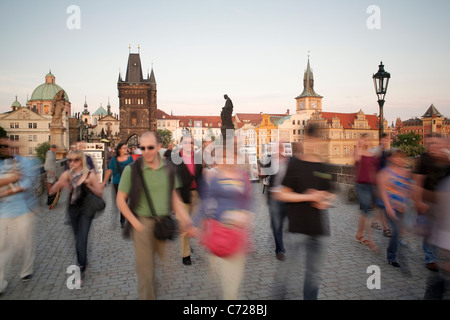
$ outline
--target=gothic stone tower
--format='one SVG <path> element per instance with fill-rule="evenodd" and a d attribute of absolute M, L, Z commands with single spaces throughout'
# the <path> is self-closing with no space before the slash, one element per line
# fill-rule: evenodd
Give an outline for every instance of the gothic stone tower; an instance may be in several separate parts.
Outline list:
<path fill-rule="evenodd" d="M 139 53 L 130 53 L 129 56 L 125 80 L 123 80 L 120 73 L 117 85 L 118 89 L 120 120 L 119 132 L 121 141 L 129 144 L 134 147 L 137 143 L 137 138 L 143 133 L 150 130 L 156 131 L 157 125 L 156 113 L 157 107 L 157 93 L 155 77 L 152 69 L 150 77 L 147 73 L 147 79 L 143 77 L 140 57 Z"/>

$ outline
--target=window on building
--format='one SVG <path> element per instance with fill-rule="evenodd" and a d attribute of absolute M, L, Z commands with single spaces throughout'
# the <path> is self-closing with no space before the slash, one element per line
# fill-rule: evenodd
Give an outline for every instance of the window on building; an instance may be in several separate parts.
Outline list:
<path fill-rule="evenodd" d="M 15 124 L 15 128 L 19 128 L 19 123 L 17 121 Z"/>
<path fill-rule="evenodd" d="M 137 112 L 133 111 L 132 113 L 131 111 L 130 118 L 130 125 L 135 126 L 137 125 Z"/>
<path fill-rule="evenodd" d="M 33 155 L 34 151 L 34 148 L 32 147 L 27 148 L 29 149 L 28 152 L 29 155 Z"/>
<path fill-rule="evenodd" d="M 12 121 L 10 124 L 10 128 L 14 128 L 14 123 Z"/>
<path fill-rule="evenodd" d="M 32 142 L 33 140 L 33 136 L 32 135 L 28 135 L 28 142 Z"/>

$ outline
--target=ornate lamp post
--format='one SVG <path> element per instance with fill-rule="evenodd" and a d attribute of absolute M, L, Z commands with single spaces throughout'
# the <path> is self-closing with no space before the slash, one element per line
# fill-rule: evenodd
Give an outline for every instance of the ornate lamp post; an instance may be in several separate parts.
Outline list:
<path fill-rule="evenodd" d="M 382 62 L 380 62 L 379 69 L 377 73 L 373 75 L 373 79 L 376 93 L 378 97 L 378 102 L 380 111 L 379 116 L 379 141 L 383 133 L 384 125 L 383 108 L 388 85 L 390 77 L 390 73 L 389 73 L 384 70 L 384 66 Z"/>

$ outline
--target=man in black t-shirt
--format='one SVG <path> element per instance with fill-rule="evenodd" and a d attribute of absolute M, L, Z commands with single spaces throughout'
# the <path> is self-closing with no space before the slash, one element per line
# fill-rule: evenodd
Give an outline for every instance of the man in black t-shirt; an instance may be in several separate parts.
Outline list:
<path fill-rule="evenodd" d="M 331 175 L 327 171 L 319 156 L 315 154 L 315 150 L 321 146 L 322 142 L 315 127 L 309 126 L 306 131 L 303 147 L 303 154 L 294 156 L 289 163 L 285 175 L 278 192 L 271 192 L 276 200 L 288 202 L 289 206 L 288 210 L 289 232 L 286 236 L 286 246 L 290 253 L 286 268 L 282 267 L 276 282 L 276 288 L 281 290 L 274 293 L 284 298 L 286 285 L 288 280 L 288 273 L 295 272 L 299 265 L 302 265 L 299 259 L 303 252 L 306 251 L 306 269 L 303 295 L 305 300 L 317 299 L 321 280 L 321 268 L 325 255 L 325 249 L 324 238 L 330 234 L 328 217 L 326 209 L 330 207 L 336 196 L 331 191 Z"/>
<path fill-rule="evenodd" d="M 419 188 L 417 188 L 415 196 L 416 205 L 419 215 L 419 221 L 422 221 L 422 224 L 432 224 L 434 219 L 433 214 L 433 199 L 429 197 L 436 189 L 441 181 L 446 177 L 450 175 L 450 168 L 448 165 L 446 156 L 442 151 L 444 143 L 444 138 L 437 136 L 430 136 L 426 138 L 425 142 L 427 146 L 427 152 L 420 157 L 418 164 L 414 173 L 414 177 L 416 184 Z M 438 271 L 438 267 L 436 263 L 435 247 L 429 243 L 427 235 L 425 236 L 423 242 L 423 248 L 425 255 L 425 260 L 427 268 L 431 271 Z"/>

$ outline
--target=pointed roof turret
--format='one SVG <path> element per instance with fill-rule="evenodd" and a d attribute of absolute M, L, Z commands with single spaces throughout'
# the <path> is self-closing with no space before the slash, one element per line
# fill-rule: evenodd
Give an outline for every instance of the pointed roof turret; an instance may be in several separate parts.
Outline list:
<path fill-rule="evenodd" d="M 125 82 L 132 83 L 139 83 L 144 82 L 144 80 L 142 70 L 140 57 L 139 53 L 130 53 L 129 56 L 128 64 L 127 69 L 125 80 Z"/>
<path fill-rule="evenodd" d="M 156 84 L 156 81 L 153 68 L 152 68 L 149 80 L 151 84 Z"/>
<path fill-rule="evenodd" d="M 110 100 L 108 96 L 107 114 L 108 115 L 112 115 L 111 110 Z"/>
<path fill-rule="evenodd" d="M 422 117 L 423 118 L 427 118 L 435 116 L 436 117 L 443 117 L 443 115 L 438 111 L 434 105 L 435 104 L 431 104 L 431 105 Z"/>
<path fill-rule="evenodd" d="M 302 93 L 297 97 L 295 98 L 310 97 L 323 97 L 319 95 L 314 91 L 314 80 L 313 73 L 310 67 L 309 56 L 308 54 L 307 70 L 304 72 L 304 76 L 303 83 L 304 89 Z"/>
<path fill-rule="evenodd" d="M 88 105 L 86 100 L 86 96 L 85 98 L 84 109 L 82 113 L 84 115 L 88 115 L 90 114 L 88 110 Z"/>

